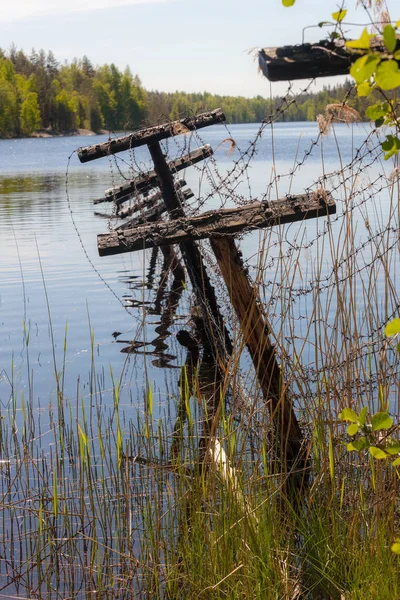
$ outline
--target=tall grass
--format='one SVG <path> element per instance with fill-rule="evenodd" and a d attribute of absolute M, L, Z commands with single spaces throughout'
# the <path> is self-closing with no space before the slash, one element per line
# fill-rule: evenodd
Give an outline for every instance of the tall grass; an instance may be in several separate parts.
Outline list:
<path fill-rule="evenodd" d="M 383 337 L 383 325 L 398 309 L 399 221 L 398 185 L 385 178 L 378 180 L 385 200 L 384 211 L 372 195 L 377 189 L 358 184 L 363 167 L 354 163 L 350 176 L 345 166 L 337 175 L 338 216 L 323 222 L 308 244 L 303 226 L 288 244 L 284 228 L 264 233 L 255 276 L 259 294 L 270 317 L 274 339 L 281 361 L 284 393 L 294 399 L 302 425 L 311 471 L 309 484 L 296 506 L 285 495 L 285 474 L 277 463 L 268 407 L 260 393 L 256 374 L 249 365 L 239 329 L 233 325 L 236 349 L 225 379 L 214 390 L 209 381 L 214 369 L 205 359 L 201 365 L 187 361 L 169 399 L 169 410 L 161 409 L 150 381 L 143 384 L 143 397 L 134 400 L 144 410 L 124 411 L 124 390 L 115 374 L 111 372 L 113 406 L 104 405 L 105 383 L 96 371 L 95 340 L 91 332 L 92 361 L 88 388 L 82 390 L 78 380 L 74 397 L 66 397 L 63 387 L 68 374 L 66 330 L 61 365 L 54 360 L 55 395 L 45 410 L 36 406 L 29 357 L 29 327 L 24 328 L 29 388 L 22 394 L 14 381 L 14 366 L 10 371 L 10 399 L 1 409 L 0 430 L 0 597 L 59 598 L 88 598 L 321 599 L 355 600 L 368 598 L 389 599 L 400 598 L 399 559 L 389 548 L 398 531 L 398 472 L 384 461 L 374 461 L 363 454 L 347 453 L 345 430 L 337 415 L 345 407 L 391 410 L 398 423 L 399 399 L 398 361 Z M 212 421 L 215 402 L 223 399 L 218 419 Z"/>

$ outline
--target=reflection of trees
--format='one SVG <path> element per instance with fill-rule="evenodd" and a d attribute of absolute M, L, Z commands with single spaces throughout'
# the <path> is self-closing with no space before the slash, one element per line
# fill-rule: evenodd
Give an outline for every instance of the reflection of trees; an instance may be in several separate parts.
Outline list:
<path fill-rule="evenodd" d="M 60 187 L 63 183 L 65 188 L 65 176 L 39 175 L 21 175 L 19 174 L 14 177 L 0 177 L 0 203 L 4 204 L 7 200 L 6 196 L 17 194 L 25 194 L 35 192 L 49 192 L 55 188 Z M 28 205 L 35 203 L 35 196 L 27 196 L 24 200 L 24 209 L 28 203 Z M 9 205 L 18 208 L 18 203 L 12 201 L 12 197 Z"/>
<path fill-rule="evenodd" d="M 61 200 L 65 204 L 65 194 L 66 178 L 65 174 L 55 173 L 49 173 L 45 174 L 41 173 L 33 174 L 15 173 L 14 176 L 0 177 L 0 210 L 12 215 L 22 215 L 26 216 L 28 212 L 38 211 L 45 205 L 47 211 L 52 211 L 55 206 L 59 206 Z M 70 173 L 68 177 L 68 184 L 71 190 L 77 190 L 83 187 L 94 186 L 98 185 L 98 180 L 97 176 L 89 174 L 83 175 L 81 173 Z"/>

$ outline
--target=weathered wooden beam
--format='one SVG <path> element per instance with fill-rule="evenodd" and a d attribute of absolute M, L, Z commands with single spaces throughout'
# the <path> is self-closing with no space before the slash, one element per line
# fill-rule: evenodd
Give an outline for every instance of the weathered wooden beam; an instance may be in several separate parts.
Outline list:
<path fill-rule="evenodd" d="M 120 225 L 118 225 L 117 229 L 120 230 L 130 229 L 136 227 L 145 223 L 149 221 L 154 221 L 158 217 L 167 212 L 167 209 L 163 201 L 148 209 L 144 212 L 138 214 L 127 222 Z M 185 201 L 195 196 L 190 188 L 183 190 L 180 193 L 182 201 Z M 139 210 L 135 207 L 131 207 L 132 213 L 133 214 Z M 161 192 L 159 194 L 162 198 Z"/>
<path fill-rule="evenodd" d="M 290 491 L 298 493 L 307 477 L 305 470 L 307 465 L 306 453 L 302 443 L 303 439 L 302 432 L 292 405 L 286 393 L 281 370 L 277 361 L 275 349 L 269 338 L 270 326 L 256 292 L 245 270 L 241 254 L 238 250 L 234 241 L 230 236 L 217 238 L 211 238 L 210 242 L 216 258 L 233 306 L 239 320 L 244 340 L 249 351 L 262 392 L 270 412 L 276 435 L 276 439 L 280 464 L 287 472 Z"/>
<path fill-rule="evenodd" d="M 169 122 L 156 126 L 144 128 L 126 136 L 119 138 L 113 139 L 107 142 L 78 149 L 78 156 L 81 162 L 86 162 L 123 151 L 138 147 L 146 144 L 148 145 L 171 137 L 177 135 L 182 134 L 212 125 L 224 122 L 225 116 L 221 108 L 200 114 L 196 116 L 191 116 L 180 120 Z"/>
<path fill-rule="evenodd" d="M 210 211 L 190 218 L 180 217 L 167 222 L 160 221 L 118 233 L 114 232 L 98 235 L 98 249 L 101 256 L 150 248 L 155 246 L 186 243 L 192 243 L 196 240 L 230 234 L 278 225 L 322 216 L 336 213 L 336 203 L 328 192 L 286 197 L 276 201 L 257 201 L 241 207 Z"/>
<path fill-rule="evenodd" d="M 142 198 L 131 206 L 125 209 L 117 210 L 117 214 L 116 216 L 122 219 L 131 216 L 136 212 L 145 210 L 154 206 L 155 203 L 162 199 L 162 194 L 159 189 L 153 191 L 146 195 L 142 196 Z M 180 189 L 188 183 L 182 178 L 174 182 L 176 189 Z"/>
<path fill-rule="evenodd" d="M 151 170 L 122 185 L 106 190 L 104 197 L 94 200 L 94 204 L 98 204 L 104 202 L 116 202 L 117 205 L 124 203 L 138 193 L 143 193 L 150 190 L 154 187 L 159 185 L 159 181 L 155 170 Z M 207 144 L 183 156 L 168 163 L 168 167 L 173 173 L 178 172 L 207 158 L 213 155 L 213 151 L 211 146 Z"/>
<path fill-rule="evenodd" d="M 259 50 L 258 58 L 261 71 L 270 81 L 282 81 L 348 74 L 351 64 L 361 56 L 359 51 L 346 48 L 344 40 L 323 40 L 318 42 L 275 48 L 263 48 Z M 381 37 L 371 38 L 371 49 L 377 51 L 384 51 L 385 47 Z M 400 40 L 398 36 L 397 49 L 400 49 Z"/>

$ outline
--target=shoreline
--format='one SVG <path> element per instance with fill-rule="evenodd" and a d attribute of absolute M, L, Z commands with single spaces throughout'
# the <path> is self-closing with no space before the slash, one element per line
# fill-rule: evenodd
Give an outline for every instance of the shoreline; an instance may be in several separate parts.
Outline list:
<path fill-rule="evenodd" d="M 0 137 L 0 140 L 32 139 L 45 138 L 70 137 L 88 136 L 107 135 L 111 134 L 110 130 L 102 129 L 97 132 L 93 131 L 93 130 L 81 128 L 79 129 L 64 131 L 60 131 L 48 129 L 41 129 L 31 133 L 32 134 L 24 136 L 24 135 L 12 137 Z M 318 123 L 315 121 L 297 121 L 281 121 L 285 123 Z M 114 131 L 113 134 L 127 135 L 127 131 Z M 234 125 L 244 125 L 255 124 L 252 122 L 245 122 L 241 123 L 234 123 Z M 360 123 L 365 123 L 369 121 L 360 121 Z"/>
<path fill-rule="evenodd" d="M 109 133 L 105 130 L 101 130 L 97 133 L 91 130 L 87 129 L 80 129 L 65 131 L 59 131 L 46 129 L 42 129 L 32 133 L 28 136 L 22 136 L 22 139 L 37 138 L 49 138 L 62 137 L 85 136 L 94 136 Z M 12 139 L 18 139 L 17 137 Z"/>

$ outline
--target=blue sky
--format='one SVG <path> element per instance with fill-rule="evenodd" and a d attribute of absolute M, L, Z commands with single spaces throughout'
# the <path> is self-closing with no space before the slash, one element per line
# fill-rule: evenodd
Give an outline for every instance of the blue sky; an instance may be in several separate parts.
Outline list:
<path fill-rule="evenodd" d="M 295 6 L 289 9 L 282 6 L 280 0 L 123 0 L 2 0 L 0 13 L 1 39 L 0 44 L 3 49 L 8 49 L 12 43 L 29 54 L 31 48 L 52 50 L 60 62 L 87 55 L 95 65 L 113 62 L 122 69 L 129 64 L 133 73 L 138 74 L 147 89 L 196 91 L 249 96 L 259 95 L 270 96 L 270 83 L 257 72 L 257 64 L 251 52 L 254 48 L 298 43 L 302 41 L 303 28 L 330 19 L 331 13 L 338 8 L 340 2 L 333 0 L 297 0 Z M 346 21 L 357 23 L 367 23 L 367 16 L 361 8 L 354 10 L 355 0 L 347 0 L 349 10 Z M 306 42 L 324 38 L 324 31 L 317 28 L 304 31 Z M 387 0 L 393 19 L 400 19 L 399 0 Z M 287 84 L 272 84 L 273 95 L 284 93 Z M 322 79 L 317 86 L 338 81 Z M 361 30 L 349 25 L 355 36 Z"/>

